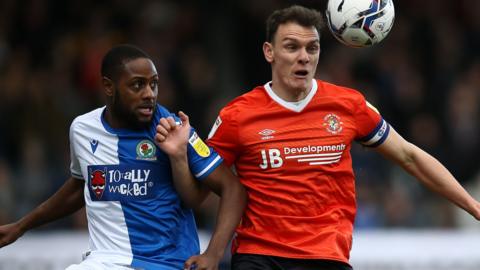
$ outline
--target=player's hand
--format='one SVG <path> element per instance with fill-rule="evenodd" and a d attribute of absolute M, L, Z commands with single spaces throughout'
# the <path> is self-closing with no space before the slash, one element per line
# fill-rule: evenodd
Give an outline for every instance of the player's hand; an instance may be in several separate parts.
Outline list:
<path fill-rule="evenodd" d="M 184 264 L 184 270 L 219 270 L 218 266 L 221 258 L 220 258 L 216 256 L 210 255 L 207 253 L 203 253 L 203 254 L 190 257 Z"/>
<path fill-rule="evenodd" d="M 161 118 L 156 128 L 155 141 L 161 150 L 170 156 L 174 156 L 185 155 L 187 150 L 187 145 L 190 132 L 190 125 L 188 116 L 180 110 L 179 114 L 178 114 L 182 122 L 180 125 L 176 123 L 173 117 Z"/>
<path fill-rule="evenodd" d="M 0 227 L 0 248 L 1 248 L 14 242 L 21 236 L 23 235 L 23 233 L 14 222 L 13 224 L 9 224 L 1 226 Z"/>

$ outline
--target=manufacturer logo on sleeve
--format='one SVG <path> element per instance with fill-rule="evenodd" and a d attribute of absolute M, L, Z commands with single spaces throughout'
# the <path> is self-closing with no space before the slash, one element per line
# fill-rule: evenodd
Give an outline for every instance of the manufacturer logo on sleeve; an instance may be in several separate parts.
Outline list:
<path fill-rule="evenodd" d="M 156 154 L 155 156 L 156 151 L 156 147 L 155 146 L 151 141 L 147 140 L 142 140 L 144 141 L 139 142 L 136 147 L 137 159 L 148 160 L 156 160 Z"/>

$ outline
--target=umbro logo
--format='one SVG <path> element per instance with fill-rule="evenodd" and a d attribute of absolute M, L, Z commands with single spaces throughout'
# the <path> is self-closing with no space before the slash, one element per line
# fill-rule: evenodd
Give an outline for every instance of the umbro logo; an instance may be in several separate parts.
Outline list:
<path fill-rule="evenodd" d="M 263 140 L 271 139 L 275 137 L 271 134 L 275 133 L 275 130 L 267 129 L 265 129 L 257 133 L 259 134 L 263 137 L 260 138 Z"/>
<path fill-rule="evenodd" d="M 99 144 L 98 140 L 92 139 L 91 138 L 90 143 L 91 149 L 93 154 L 94 154 L 98 146 L 98 142 Z"/>

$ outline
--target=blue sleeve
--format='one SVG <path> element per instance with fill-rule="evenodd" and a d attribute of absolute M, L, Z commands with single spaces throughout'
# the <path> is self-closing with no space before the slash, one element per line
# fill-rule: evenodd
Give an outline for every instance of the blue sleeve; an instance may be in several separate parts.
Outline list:
<path fill-rule="evenodd" d="M 202 179 L 209 175 L 216 168 L 220 165 L 223 160 L 218 153 L 214 151 L 211 147 L 207 146 L 203 140 L 199 137 L 194 128 L 191 128 L 190 135 L 188 143 L 188 148 L 187 152 L 189 163 L 190 169 L 195 177 L 198 179 Z"/>
<path fill-rule="evenodd" d="M 187 148 L 187 152 L 189 167 L 193 175 L 198 179 L 202 179 L 209 175 L 214 169 L 220 165 L 223 160 L 218 153 L 214 151 L 211 147 L 207 146 L 204 142 L 198 135 L 193 127 L 192 127 L 190 131 L 190 135 Z M 172 116 L 177 124 L 181 124 L 181 119 L 175 114 L 170 112 L 162 106 L 158 105 L 157 115 L 155 120 L 158 124 L 159 119 L 163 117 L 167 117 Z"/>

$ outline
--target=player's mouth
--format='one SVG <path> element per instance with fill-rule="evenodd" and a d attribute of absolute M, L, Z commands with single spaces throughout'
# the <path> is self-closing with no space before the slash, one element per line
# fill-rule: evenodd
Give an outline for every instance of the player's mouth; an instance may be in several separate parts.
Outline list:
<path fill-rule="evenodd" d="M 294 72 L 294 77 L 300 79 L 306 79 L 309 73 L 307 70 L 298 70 Z"/>
<path fill-rule="evenodd" d="M 147 117 L 151 117 L 153 114 L 154 110 L 154 106 L 152 105 L 143 105 L 138 108 L 138 112 L 143 116 Z"/>

